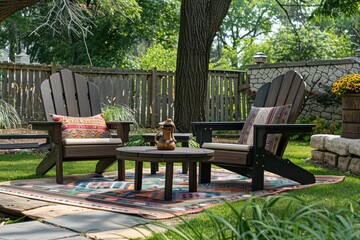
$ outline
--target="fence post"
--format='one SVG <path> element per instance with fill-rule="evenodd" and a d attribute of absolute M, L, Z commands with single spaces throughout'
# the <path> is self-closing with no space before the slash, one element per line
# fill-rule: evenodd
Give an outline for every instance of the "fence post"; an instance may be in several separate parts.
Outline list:
<path fill-rule="evenodd" d="M 51 62 L 51 74 L 50 75 L 55 73 L 56 71 L 56 62 Z"/>
<path fill-rule="evenodd" d="M 158 76 L 157 75 L 157 70 L 156 68 L 152 68 L 151 88 L 151 125 L 152 128 L 155 128 L 157 123 L 156 122 L 157 107 L 156 94 L 157 88 L 156 90 Z"/>

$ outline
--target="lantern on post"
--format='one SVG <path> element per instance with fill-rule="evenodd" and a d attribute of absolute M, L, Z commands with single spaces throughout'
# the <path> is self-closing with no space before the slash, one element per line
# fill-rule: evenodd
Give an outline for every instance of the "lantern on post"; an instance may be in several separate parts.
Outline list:
<path fill-rule="evenodd" d="M 254 62 L 257 64 L 262 64 L 266 62 L 267 58 L 267 57 L 264 53 L 260 52 L 257 52 L 253 57 Z"/>
<path fill-rule="evenodd" d="M 355 50 L 355 57 L 356 57 L 360 58 L 360 48 L 359 48 Z"/>

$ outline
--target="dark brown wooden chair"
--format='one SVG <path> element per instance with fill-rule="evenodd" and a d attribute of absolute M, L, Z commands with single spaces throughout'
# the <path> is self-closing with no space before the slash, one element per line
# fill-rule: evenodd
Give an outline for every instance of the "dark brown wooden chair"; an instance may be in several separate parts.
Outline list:
<path fill-rule="evenodd" d="M 310 184 L 315 182 L 315 178 L 313 174 L 296 165 L 289 160 L 282 157 L 288 142 L 291 133 L 300 133 L 311 132 L 314 125 L 310 124 L 294 124 L 299 114 L 305 98 L 306 86 L 301 76 L 294 71 L 288 71 L 288 72 L 273 79 L 271 83 L 265 83 L 258 91 L 254 103 L 254 107 L 271 107 L 291 104 L 291 110 L 288 120 L 283 124 L 268 124 L 254 125 L 254 137 L 252 147 L 248 150 L 234 150 L 223 145 L 214 147 L 215 152 L 215 156 L 213 160 L 200 164 L 199 179 L 199 183 L 209 183 L 211 176 L 211 164 L 213 164 L 240 174 L 252 178 L 252 191 L 264 189 L 264 171 L 268 171 L 303 184 Z M 212 141 L 212 131 L 217 130 L 241 130 L 245 122 L 192 122 L 197 140 L 201 147 L 206 143 Z M 267 134 L 274 134 L 277 133 L 282 134 L 275 154 L 265 150 Z M 213 148 L 210 146 L 216 144 L 205 144 L 206 148 Z"/>
<path fill-rule="evenodd" d="M 99 160 L 96 166 L 95 173 L 102 173 L 116 161 L 116 156 L 115 149 L 123 146 L 124 142 L 128 141 L 130 126 L 131 122 L 107 122 L 106 124 L 109 129 L 116 129 L 116 137 L 121 139 L 123 143 L 91 144 L 74 144 L 70 145 L 64 144 L 62 137 L 61 122 L 54 122 L 50 115 L 55 114 L 74 117 L 89 117 L 101 113 L 99 89 L 95 84 L 87 81 L 84 76 L 74 73 L 67 69 L 64 69 L 59 72 L 53 74 L 41 84 L 41 92 L 46 119 L 46 122 L 36 121 L 30 122 L 34 129 L 48 130 L 50 138 L 50 151 L 40 163 L 36 170 L 36 175 L 43 175 L 56 165 L 56 183 L 63 183 L 63 162 L 71 161 L 92 160 Z"/>

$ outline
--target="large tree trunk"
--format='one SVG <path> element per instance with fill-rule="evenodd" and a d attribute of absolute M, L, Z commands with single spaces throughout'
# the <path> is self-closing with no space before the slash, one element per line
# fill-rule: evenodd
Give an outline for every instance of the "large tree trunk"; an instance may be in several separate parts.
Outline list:
<path fill-rule="evenodd" d="M 177 129 L 181 132 L 191 132 L 191 121 L 206 121 L 206 115 L 205 106 L 207 94 L 208 70 L 211 46 L 216 33 L 218 31 L 232 0 L 182 0 L 180 22 L 180 28 L 178 49 L 176 75 L 175 92 L 175 122 Z"/>
<path fill-rule="evenodd" d="M 18 11 L 24 8 L 35 4 L 39 2 L 41 0 L 3 0 L 1 1 L 0 2 L 0 22 L 4 21 L 5 19 L 13 14 Z"/>

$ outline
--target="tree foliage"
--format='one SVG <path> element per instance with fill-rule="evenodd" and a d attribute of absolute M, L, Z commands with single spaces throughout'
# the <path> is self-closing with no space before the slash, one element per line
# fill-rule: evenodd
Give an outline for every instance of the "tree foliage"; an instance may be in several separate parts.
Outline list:
<path fill-rule="evenodd" d="M 339 36 L 335 34 L 333 29 L 330 29 L 323 31 L 316 27 L 300 28 L 298 33 L 299 38 L 296 36 L 291 28 L 285 27 L 280 29 L 272 41 L 268 41 L 268 45 L 273 46 L 272 60 L 276 62 L 282 62 L 324 60 L 337 59 L 352 56 L 350 36 L 346 35 Z"/>
<path fill-rule="evenodd" d="M 275 21 L 275 15 L 279 15 L 279 9 L 275 2 L 276 1 L 250 0 L 233 0 L 231 4 L 228 12 L 217 34 L 214 44 L 214 50 L 212 54 L 213 57 L 212 62 L 217 66 L 216 61 L 220 60 L 220 66 L 225 62 L 230 61 L 230 68 L 239 68 L 241 61 L 239 61 L 239 54 L 243 51 L 253 42 L 261 36 L 265 36 L 270 32 Z"/>
<path fill-rule="evenodd" d="M 343 14 L 350 16 L 356 14 L 358 14 L 360 10 L 360 0 L 322 0 L 319 5 L 312 14 L 313 17 L 325 16 L 329 16 L 334 18 L 338 18 L 339 17 Z"/>
<path fill-rule="evenodd" d="M 58 0 L 53 1 L 46 1 L 17 13 L 1 24 L 0 39 L 3 40 L 0 47 L 8 46 L 12 57 L 23 49 L 31 56 L 31 60 L 43 63 L 57 62 L 64 65 L 93 65 L 107 67 L 124 66 L 127 56 L 133 51 L 140 42 L 149 45 L 156 41 L 166 46 L 175 46 L 179 24 L 179 0 L 161 0 L 157 1 L 147 0 L 133 0 L 129 1 L 121 0 L 91 1 L 71 1 L 78 4 L 76 10 L 71 11 L 75 5 L 68 9 L 55 6 Z M 77 20 L 84 17 L 80 24 L 71 18 L 71 13 L 77 12 Z M 57 12 L 62 8 L 62 12 Z"/>
<path fill-rule="evenodd" d="M 175 71 L 176 67 L 176 49 L 174 48 L 165 49 L 162 45 L 158 44 L 155 44 L 155 45 L 146 49 L 146 53 L 142 54 L 134 59 L 131 66 L 132 68 L 148 70 L 149 69 L 156 68 L 159 70 L 171 71 Z"/>

